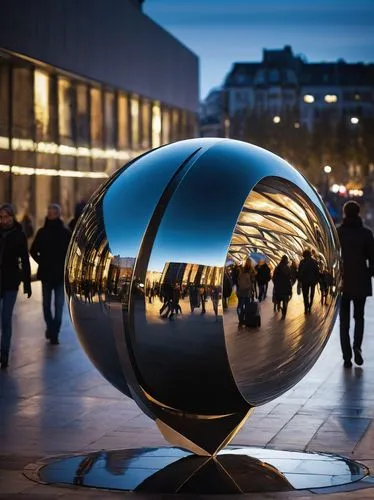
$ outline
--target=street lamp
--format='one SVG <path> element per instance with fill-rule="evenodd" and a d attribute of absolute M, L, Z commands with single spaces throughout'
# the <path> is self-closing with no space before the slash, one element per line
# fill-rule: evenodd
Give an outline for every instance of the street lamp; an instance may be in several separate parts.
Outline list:
<path fill-rule="evenodd" d="M 357 117 L 351 117 L 350 120 L 351 124 L 356 125 L 359 123 L 359 118 Z"/>
<path fill-rule="evenodd" d="M 281 120 L 280 116 L 274 116 L 273 119 L 273 123 L 278 124 L 279 124 Z"/>
<path fill-rule="evenodd" d="M 324 196 L 326 201 L 329 189 L 329 173 L 330 175 L 332 171 L 332 167 L 329 165 L 325 165 L 323 169 L 325 174 L 325 183 Z"/>
<path fill-rule="evenodd" d="M 327 165 L 325 166 L 324 167 L 324 171 L 326 174 L 330 174 L 332 170 L 331 166 Z"/>

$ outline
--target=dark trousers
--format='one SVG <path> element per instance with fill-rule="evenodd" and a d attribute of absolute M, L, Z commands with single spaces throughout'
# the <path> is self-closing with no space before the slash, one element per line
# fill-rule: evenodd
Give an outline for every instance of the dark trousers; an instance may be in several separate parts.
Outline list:
<path fill-rule="evenodd" d="M 259 292 L 258 296 L 259 300 L 260 301 L 264 300 L 266 296 L 266 294 L 267 284 L 258 284 Z"/>
<path fill-rule="evenodd" d="M 313 303 L 316 285 L 314 284 L 309 284 L 303 283 L 302 286 L 302 291 L 304 303 L 305 311 L 309 312 L 311 308 Z"/>
<path fill-rule="evenodd" d="M 361 351 L 361 346 L 363 338 L 364 328 L 364 313 L 366 298 L 350 298 L 343 294 L 341 298 L 340 307 L 340 338 L 343 357 L 344 361 L 350 361 L 352 356 L 352 352 L 349 332 L 350 326 L 350 303 L 353 302 L 353 315 L 355 322 L 354 331 L 353 350 Z"/>
<path fill-rule="evenodd" d="M 64 287 L 63 282 L 52 282 L 42 281 L 42 288 L 43 310 L 44 317 L 51 340 L 58 338 L 62 320 L 64 301 Z M 52 295 L 54 292 L 54 316 L 52 313 Z"/>
<path fill-rule="evenodd" d="M 1 359 L 5 361 L 8 359 L 10 348 L 12 332 L 12 320 L 13 310 L 16 302 L 17 294 L 17 290 L 4 290 L 0 299 L 1 321 Z"/>

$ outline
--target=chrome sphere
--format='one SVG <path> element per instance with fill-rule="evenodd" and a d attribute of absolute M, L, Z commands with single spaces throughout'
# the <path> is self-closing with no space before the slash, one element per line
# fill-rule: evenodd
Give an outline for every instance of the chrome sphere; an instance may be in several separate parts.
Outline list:
<path fill-rule="evenodd" d="M 66 289 L 71 317 L 81 343 L 89 358 L 106 379 L 124 394 L 134 399 L 146 414 L 155 419 L 164 436 L 172 442 L 201 454 L 213 454 L 229 442 L 254 407 L 276 398 L 296 384 L 311 368 L 321 353 L 330 335 L 336 315 L 340 283 L 339 248 L 335 230 L 317 192 L 299 172 L 279 157 L 254 145 L 226 139 L 192 139 L 161 147 L 134 160 L 115 173 L 92 197 L 74 232 L 68 255 L 66 269 Z M 273 271 L 285 254 L 293 265 L 294 274 L 307 248 L 319 268 L 319 284 L 302 290 L 304 294 L 314 292 L 314 300 L 310 311 L 304 311 L 303 296 L 296 282 L 287 299 L 288 309 L 284 320 L 278 310 L 278 297 L 272 301 L 273 283 L 260 290 L 262 302 L 252 307 L 259 310 L 257 328 L 243 327 L 243 301 L 240 282 L 242 264 L 247 260 L 265 260 Z"/>

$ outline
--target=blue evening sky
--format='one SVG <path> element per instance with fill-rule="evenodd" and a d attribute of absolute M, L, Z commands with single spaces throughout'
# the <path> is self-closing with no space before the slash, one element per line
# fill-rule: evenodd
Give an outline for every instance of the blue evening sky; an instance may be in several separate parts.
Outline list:
<path fill-rule="evenodd" d="M 203 99 L 212 87 L 220 85 L 233 62 L 261 62 L 263 48 L 281 48 L 285 45 L 291 45 L 295 54 L 303 54 L 309 62 L 332 61 L 342 58 L 349 62 L 374 62 L 374 0 L 282 0 L 146 0 L 144 4 L 144 12 L 171 33 L 200 57 L 200 94 Z"/>

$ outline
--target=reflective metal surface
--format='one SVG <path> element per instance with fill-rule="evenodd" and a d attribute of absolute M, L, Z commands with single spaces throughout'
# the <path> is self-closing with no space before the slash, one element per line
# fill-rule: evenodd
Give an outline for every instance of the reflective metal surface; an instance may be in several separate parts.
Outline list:
<path fill-rule="evenodd" d="M 92 362 L 115 387 L 135 400 L 145 413 L 155 419 L 161 431 L 169 441 L 199 454 L 214 454 L 231 440 L 255 406 L 275 398 L 296 384 L 315 363 L 329 337 L 336 314 L 340 282 L 339 251 L 336 235 L 326 210 L 315 191 L 299 173 L 284 161 L 267 151 L 238 141 L 215 139 L 194 139 L 162 147 L 143 156 L 120 170 L 92 198 L 75 231 L 67 260 L 66 288 L 71 316 L 81 342 Z M 268 298 L 260 304 L 261 328 L 243 328 L 240 324 L 239 290 L 226 285 L 235 280 L 235 273 L 247 258 L 260 256 L 268 262 L 273 272 L 284 254 L 298 264 L 307 248 L 322 275 L 328 276 L 328 286 L 317 285 L 313 307 L 304 315 L 303 299 L 294 286 L 286 317 L 282 319 L 271 301 L 273 284 L 269 283 Z"/>
<path fill-rule="evenodd" d="M 361 481 L 369 472 L 365 466 L 343 457 L 330 455 L 293 452 L 245 447 L 229 447 L 214 457 L 199 457 L 177 448 L 162 448 L 154 449 L 103 451 L 82 455 L 53 459 L 39 468 L 36 477 L 30 477 L 48 484 L 68 484 L 77 486 L 137 492 L 167 494 L 175 493 L 186 494 L 225 494 L 259 492 L 272 492 L 334 487 Z"/>

